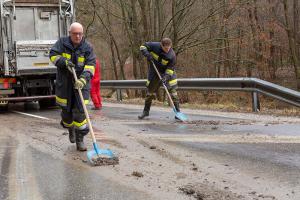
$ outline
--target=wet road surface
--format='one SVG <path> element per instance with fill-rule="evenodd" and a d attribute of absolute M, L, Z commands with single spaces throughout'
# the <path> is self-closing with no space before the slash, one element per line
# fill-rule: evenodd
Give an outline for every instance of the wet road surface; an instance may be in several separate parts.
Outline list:
<path fill-rule="evenodd" d="M 101 199 L 110 199 L 114 200 L 121 199 L 151 199 L 148 194 L 145 193 L 109 180 L 91 170 L 88 170 L 84 167 L 73 164 L 52 156 L 43 152 L 39 151 L 29 144 L 24 144 L 19 140 L 19 144 L 15 142 L 12 137 L 6 136 L 1 133 L 0 136 L 0 159 L 1 163 L 0 186 L 0 199 L 3 200 L 13 199 L 22 200 L 45 199 L 67 199 L 71 200 L 84 199 L 90 200 Z"/>
<path fill-rule="evenodd" d="M 166 143 L 190 150 L 194 155 L 212 160 L 225 165 L 237 168 L 246 173 L 251 174 L 257 179 L 264 178 L 279 182 L 287 187 L 293 188 L 292 191 L 285 191 L 290 195 L 295 195 L 294 188 L 299 188 L 300 174 L 300 123 L 283 121 L 269 120 L 263 121 L 253 118 L 244 119 L 239 117 L 218 115 L 207 115 L 203 113 L 196 113 L 192 112 L 188 114 L 189 122 L 185 124 L 176 122 L 172 111 L 167 109 L 154 108 L 149 119 L 140 121 L 136 119 L 142 110 L 142 106 L 130 107 L 110 104 L 99 111 L 90 111 L 95 129 L 101 129 L 102 123 L 97 124 L 97 119 L 103 118 L 125 124 L 130 130 L 140 134 L 157 138 Z M 153 199 L 149 193 L 135 189 L 127 185 L 112 181 L 98 173 L 92 168 L 86 166 L 85 160 L 79 165 L 70 162 L 50 153 L 41 151 L 37 148 L 23 135 L 14 140 L 16 135 L 0 130 L 0 159 L 1 163 L 0 200 L 13 199 Z M 59 109 L 39 110 L 36 104 L 29 104 L 24 111 L 23 105 L 15 105 L 9 110 L 9 115 L 21 116 L 20 112 L 40 116 L 57 124 L 60 118 Z M 0 114 L 0 119 L 4 118 L 5 114 Z M 31 117 L 23 115 L 27 118 Z M 289 199 L 297 199 L 292 197 Z"/>

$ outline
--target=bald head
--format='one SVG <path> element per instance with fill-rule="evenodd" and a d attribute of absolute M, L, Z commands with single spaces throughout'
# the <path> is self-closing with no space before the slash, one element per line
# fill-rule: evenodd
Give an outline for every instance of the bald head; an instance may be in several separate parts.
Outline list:
<path fill-rule="evenodd" d="M 75 29 L 78 30 L 76 29 L 80 29 L 83 33 L 83 27 L 80 23 L 76 22 L 75 22 L 71 24 L 69 28 L 69 30 L 70 32 Z"/>
<path fill-rule="evenodd" d="M 79 45 L 83 37 L 83 27 L 80 23 L 76 22 L 75 22 L 71 24 L 69 30 L 69 34 L 71 38 L 72 43 L 76 46 Z"/>

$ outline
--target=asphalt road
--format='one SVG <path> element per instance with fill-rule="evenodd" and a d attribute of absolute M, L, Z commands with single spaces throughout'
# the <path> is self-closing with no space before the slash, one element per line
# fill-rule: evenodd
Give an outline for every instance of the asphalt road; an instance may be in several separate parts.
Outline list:
<path fill-rule="evenodd" d="M 172 111 L 166 108 L 156 108 L 152 109 L 150 118 L 142 121 L 136 119 L 143 107 L 127 105 L 107 103 L 101 111 L 89 111 L 96 131 L 105 132 L 104 136 L 98 135 L 98 138 L 110 136 L 112 140 L 107 139 L 108 144 L 119 150 L 120 155 L 124 160 L 134 156 L 133 162 L 139 158 L 147 157 L 146 152 L 129 153 L 130 145 L 138 147 L 141 143 L 145 147 L 148 140 L 159 141 L 167 151 L 170 146 L 169 154 L 163 155 L 174 162 L 179 163 L 180 153 L 184 151 L 189 152 L 188 158 L 192 156 L 192 164 L 196 163 L 198 172 L 205 172 L 206 178 L 201 176 L 203 180 L 200 184 L 215 184 L 217 188 L 232 188 L 229 194 L 219 192 L 220 197 L 214 196 L 212 192 L 203 199 L 227 199 L 226 195 L 231 199 L 300 199 L 300 120 L 296 118 L 290 118 L 230 113 L 223 113 L 203 111 L 185 110 L 189 118 L 189 123 L 180 123 L 175 121 Z M 24 109 L 23 104 L 11 105 L 9 112 L 0 114 L 0 184 L 0 199 L 128 199 L 197 199 L 197 196 L 189 195 L 167 187 L 169 179 L 165 179 L 154 173 L 156 169 L 149 167 L 145 172 L 153 173 L 147 182 L 135 183 L 130 172 L 135 171 L 132 162 L 117 167 L 107 166 L 100 168 L 91 167 L 86 161 L 85 154 L 76 152 L 74 145 L 69 144 L 63 130 L 59 126 L 59 109 L 39 110 L 37 104 L 27 104 Z M 178 188 L 178 182 L 183 185 L 194 181 L 195 175 L 184 172 L 181 178 L 179 174 L 174 182 L 174 187 Z M 134 144 L 129 140 L 128 145 L 122 143 L 121 133 L 125 137 L 135 136 L 138 145 Z M 155 178 L 161 186 L 155 187 L 150 183 Z M 148 166 L 140 164 L 141 170 Z M 187 166 L 187 162 L 179 167 Z M 167 169 L 160 173 L 168 173 Z M 220 173 L 223 178 L 219 180 Z M 174 166 L 174 170 L 180 170 Z"/>

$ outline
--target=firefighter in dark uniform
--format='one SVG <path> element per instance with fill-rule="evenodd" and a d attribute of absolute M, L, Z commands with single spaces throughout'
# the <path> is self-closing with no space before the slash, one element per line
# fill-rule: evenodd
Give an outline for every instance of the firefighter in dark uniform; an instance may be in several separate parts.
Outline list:
<path fill-rule="evenodd" d="M 147 42 L 141 46 L 140 45 L 140 50 L 145 57 L 147 58 L 149 66 L 148 67 L 148 79 L 146 83 L 147 88 L 147 92 L 145 100 L 145 104 L 143 113 L 137 118 L 142 119 L 145 117 L 149 116 L 149 113 L 152 101 L 155 97 L 157 91 L 161 85 L 161 82 L 156 72 L 152 66 L 153 61 L 162 77 L 162 82 L 166 85 L 174 103 L 176 110 L 180 113 L 179 106 L 179 100 L 176 89 L 177 89 L 177 78 L 175 70 L 176 57 L 175 53 L 172 48 L 172 43 L 171 39 L 167 38 L 163 38 L 160 42 Z"/>
<path fill-rule="evenodd" d="M 90 86 L 90 80 L 93 76 L 95 69 L 95 55 L 91 46 L 83 37 L 83 28 L 81 24 L 75 22 L 71 24 L 69 31 L 69 36 L 60 38 L 50 50 L 50 59 L 57 68 L 56 83 L 55 89 L 56 91 L 56 103 L 62 108 L 61 115 L 61 125 L 69 130 L 69 138 L 71 143 L 76 143 L 77 150 L 82 151 L 86 151 L 87 149 L 83 141 L 84 136 L 88 134 L 89 130 L 84 112 L 77 89 L 81 89 L 84 99 L 85 104 L 89 104 Z M 73 76 L 71 67 L 75 69 L 78 79 L 75 83 Z"/>

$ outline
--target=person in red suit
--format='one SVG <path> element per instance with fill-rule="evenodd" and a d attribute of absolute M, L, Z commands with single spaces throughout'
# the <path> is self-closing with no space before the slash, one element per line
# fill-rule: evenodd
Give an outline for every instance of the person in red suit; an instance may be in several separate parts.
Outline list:
<path fill-rule="evenodd" d="M 96 63 L 94 76 L 93 77 L 91 81 L 91 88 L 90 92 L 91 98 L 93 102 L 94 106 L 92 109 L 96 110 L 100 110 L 102 107 L 102 100 L 100 94 L 100 78 L 101 80 L 100 64 L 99 59 L 96 59 Z"/>

